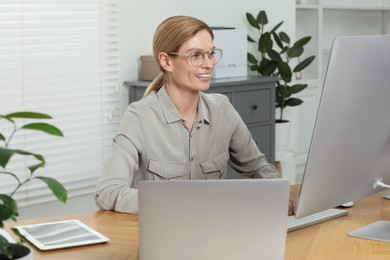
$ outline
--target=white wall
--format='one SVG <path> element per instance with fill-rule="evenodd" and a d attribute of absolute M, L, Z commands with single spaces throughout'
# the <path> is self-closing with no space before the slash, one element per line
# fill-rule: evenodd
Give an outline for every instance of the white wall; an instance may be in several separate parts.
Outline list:
<path fill-rule="evenodd" d="M 290 0 L 274 0 L 270 1 L 262 0 L 234 0 L 230 1 L 224 0 L 200 0 L 196 1 L 172 0 L 145 0 L 141 1 L 137 0 L 121 0 L 121 29 L 120 33 L 121 39 L 121 68 L 122 66 L 121 78 L 122 82 L 134 80 L 138 80 L 139 60 L 139 55 L 148 55 L 152 54 L 152 39 L 156 27 L 161 21 L 170 16 L 177 15 L 189 15 L 194 16 L 204 21 L 211 26 L 227 26 L 245 29 L 249 29 L 245 16 L 246 12 L 249 12 L 256 16 L 260 10 L 265 10 L 268 16 L 270 27 L 275 25 L 282 20 L 285 21 L 282 28 L 286 32 L 293 38 L 295 37 L 295 2 Z M 20 211 L 22 218 L 31 218 L 75 213 L 96 210 L 91 191 L 91 195 L 78 197 L 74 198 L 70 198 L 67 204 L 63 205 L 57 201 L 38 205 L 23 207 Z M 128 104 L 128 89 L 123 86 L 120 87 L 121 97 L 121 103 L 120 114 L 122 115 Z"/>
<path fill-rule="evenodd" d="M 194 1 L 172 0 L 145 0 L 141 1 L 131 0 L 121 0 L 121 49 L 122 81 L 129 81 L 138 80 L 139 68 L 139 55 L 152 55 L 152 39 L 156 26 L 164 19 L 174 15 L 187 15 L 194 16 L 202 20 L 211 26 L 225 26 L 234 27 L 242 29 L 249 29 L 245 15 L 247 11 L 256 16 L 260 10 L 266 10 L 269 19 L 270 29 L 280 21 L 285 21 L 281 28 L 293 38 L 295 37 L 295 1 L 289 0 L 233 0 L 229 1 L 223 0 L 202 0 Z M 127 87 L 121 87 L 122 102 L 121 111 L 121 115 L 128 104 Z"/>

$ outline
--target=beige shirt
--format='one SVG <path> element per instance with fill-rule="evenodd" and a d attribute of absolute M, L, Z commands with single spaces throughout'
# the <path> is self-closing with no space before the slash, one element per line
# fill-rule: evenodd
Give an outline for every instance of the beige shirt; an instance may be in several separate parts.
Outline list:
<path fill-rule="evenodd" d="M 238 172 L 250 178 L 279 178 L 276 168 L 267 162 L 265 155 L 259 151 L 248 129 L 226 96 L 219 94 L 206 94 L 201 92 L 197 115 L 191 133 L 187 130 L 180 114 L 170 99 L 164 86 L 157 92 L 153 92 L 147 97 L 129 105 L 120 124 L 118 133 L 113 140 L 113 150 L 105 162 L 95 190 L 95 196 L 96 203 L 100 209 L 134 213 L 138 212 L 138 196 L 137 187 L 139 182 L 143 180 L 214 179 L 221 179 L 226 177 L 228 164 Z"/>

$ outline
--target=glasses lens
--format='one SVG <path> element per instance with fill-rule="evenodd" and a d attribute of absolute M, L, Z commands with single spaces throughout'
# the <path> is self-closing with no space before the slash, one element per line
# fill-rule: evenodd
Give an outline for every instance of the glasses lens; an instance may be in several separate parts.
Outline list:
<path fill-rule="evenodd" d="M 191 53 L 189 57 L 190 57 L 190 61 L 193 66 L 197 67 L 202 65 L 204 61 L 205 53 L 198 51 Z"/>
<path fill-rule="evenodd" d="M 220 61 L 222 57 L 222 51 L 219 49 L 215 49 L 211 51 L 209 56 L 214 65 L 220 62 Z"/>
<path fill-rule="evenodd" d="M 203 52 L 199 51 L 194 52 L 190 54 L 190 61 L 193 66 L 197 67 L 201 66 L 204 62 L 205 56 L 207 53 L 207 55 L 209 59 L 214 65 L 218 63 L 221 59 L 222 55 L 222 51 L 219 49 L 214 49 L 206 53 Z"/>

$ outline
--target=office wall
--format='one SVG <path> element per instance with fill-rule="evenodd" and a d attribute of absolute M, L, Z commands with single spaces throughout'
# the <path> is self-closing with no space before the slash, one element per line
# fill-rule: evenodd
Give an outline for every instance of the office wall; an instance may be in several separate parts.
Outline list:
<path fill-rule="evenodd" d="M 152 39 L 156 26 L 164 19 L 173 15 L 189 15 L 194 16 L 206 22 L 211 26 L 227 26 L 245 29 L 249 28 L 246 21 L 245 13 L 250 12 L 255 15 L 261 10 L 266 10 L 271 27 L 280 21 L 285 21 L 283 28 L 293 39 L 295 35 L 295 2 L 291 0 L 274 0 L 270 1 L 262 0 L 234 0 L 230 1 L 222 0 L 202 0 L 194 1 L 172 0 L 145 0 L 141 1 L 137 0 L 120 0 L 121 29 L 120 33 L 121 39 L 121 82 L 134 80 L 138 80 L 139 68 L 139 55 L 152 55 Z M 24 207 L 20 209 L 20 219 L 47 216 L 67 214 L 89 211 L 97 209 L 95 205 L 92 196 L 83 196 L 74 198 L 70 198 L 67 204 L 63 205 L 57 201 L 38 205 Z M 121 105 L 118 112 L 122 115 L 128 104 L 128 89 L 122 85 L 119 88 L 121 96 Z"/>
<path fill-rule="evenodd" d="M 134 80 L 138 80 L 139 68 L 139 55 L 152 55 L 152 40 L 155 28 L 161 21 L 168 17 L 175 15 L 187 15 L 194 16 L 204 21 L 211 26 L 227 26 L 245 29 L 249 29 L 246 20 L 245 13 L 249 12 L 255 15 L 261 10 L 266 10 L 269 20 L 270 27 L 275 25 L 280 21 L 285 21 L 282 28 L 292 37 L 295 38 L 295 1 L 291 0 L 233 0 L 229 1 L 223 0 L 202 0 L 194 1 L 172 0 L 145 0 L 141 1 L 135 0 L 121 0 L 121 51 L 122 81 Z M 120 90 L 122 94 L 122 100 L 121 111 L 122 113 L 128 104 L 127 95 L 127 88 L 123 87 Z"/>

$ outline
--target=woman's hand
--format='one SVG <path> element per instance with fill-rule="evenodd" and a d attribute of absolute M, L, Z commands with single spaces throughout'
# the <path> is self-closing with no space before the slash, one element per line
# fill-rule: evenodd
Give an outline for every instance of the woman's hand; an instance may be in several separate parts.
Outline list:
<path fill-rule="evenodd" d="M 296 211 L 296 204 L 295 200 L 291 199 L 289 201 L 288 216 L 290 216 L 295 215 Z"/>

